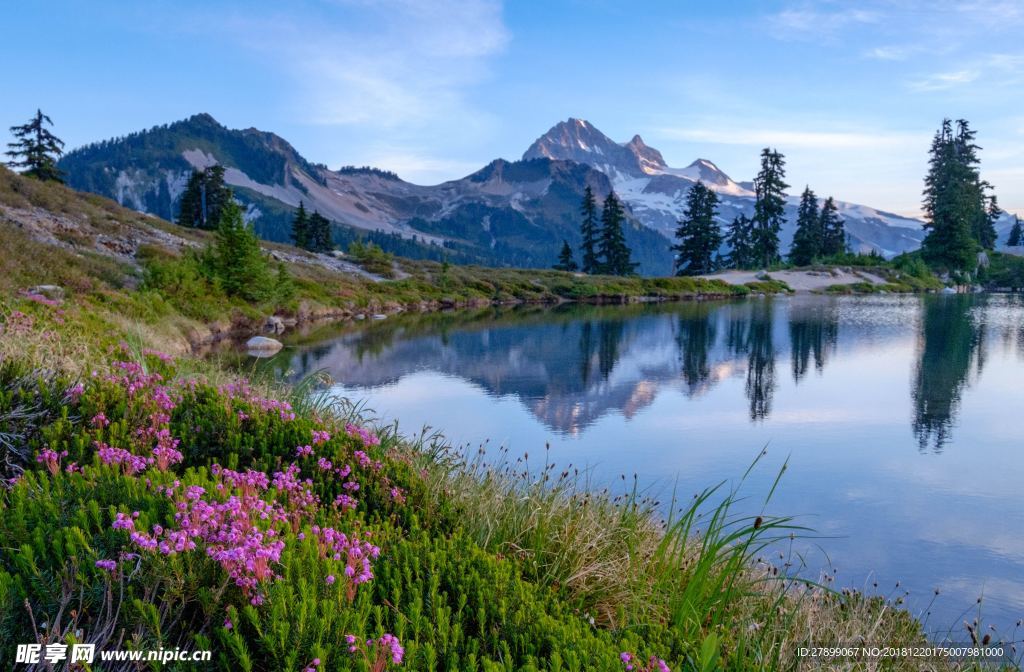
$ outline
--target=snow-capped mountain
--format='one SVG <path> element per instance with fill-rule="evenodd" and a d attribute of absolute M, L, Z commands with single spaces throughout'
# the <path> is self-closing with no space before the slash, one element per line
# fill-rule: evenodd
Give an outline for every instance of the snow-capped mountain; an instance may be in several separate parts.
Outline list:
<path fill-rule="evenodd" d="M 498 159 L 466 177 L 432 186 L 414 185 L 385 170 L 347 167 L 335 170 L 307 161 L 282 137 L 255 129 L 227 129 L 206 113 L 185 120 L 76 149 L 59 162 L 71 187 L 104 195 L 130 207 L 173 220 L 190 171 L 217 163 L 225 167 L 225 180 L 246 207 L 247 217 L 261 237 L 282 242 L 289 240 L 291 218 L 300 201 L 335 222 L 335 240 L 342 245 L 357 236 L 369 236 L 388 250 L 405 256 L 501 266 L 549 267 L 555 262 L 563 240 L 579 245 L 578 209 L 586 185 L 602 200 L 612 189 L 608 176 L 585 163 L 544 157 L 515 161 Z M 642 272 L 653 275 L 671 272 L 670 241 L 633 218 L 624 233 Z"/>
<path fill-rule="evenodd" d="M 688 189 L 699 180 L 718 193 L 720 198 L 719 215 L 723 228 L 739 213 L 753 214 L 754 193 L 749 182 L 736 182 L 711 161 L 699 158 L 684 168 L 670 168 L 658 150 L 645 144 L 638 134 L 627 143 L 616 143 L 586 120 L 572 118 L 557 124 L 532 144 L 524 154 L 524 158 L 542 157 L 575 161 L 589 165 L 607 175 L 616 191 L 631 208 L 635 216 L 644 224 L 670 237 L 685 206 Z M 854 249 L 864 251 L 873 249 L 890 256 L 919 247 L 923 235 L 921 221 L 842 201 L 836 201 Z M 783 248 L 787 249 L 793 234 L 799 195 L 789 195 L 787 210 L 788 225 L 782 231 Z"/>

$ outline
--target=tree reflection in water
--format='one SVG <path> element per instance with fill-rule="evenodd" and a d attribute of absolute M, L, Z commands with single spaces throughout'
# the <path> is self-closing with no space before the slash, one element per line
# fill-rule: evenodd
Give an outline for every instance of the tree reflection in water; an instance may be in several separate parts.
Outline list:
<path fill-rule="evenodd" d="M 918 340 L 918 359 L 911 393 L 914 409 L 912 428 L 922 453 L 930 449 L 939 454 L 950 439 L 963 391 L 974 363 L 979 374 L 984 362 L 984 322 L 980 317 L 976 320 L 972 310 L 977 300 L 973 295 L 943 295 L 924 298 Z"/>

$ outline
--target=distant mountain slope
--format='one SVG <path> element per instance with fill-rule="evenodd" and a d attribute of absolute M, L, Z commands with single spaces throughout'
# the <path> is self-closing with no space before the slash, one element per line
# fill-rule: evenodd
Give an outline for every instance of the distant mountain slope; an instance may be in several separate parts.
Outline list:
<path fill-rule="evenodd" d="M 539 157 L 570 160 L 589 165 L 608 175 L 615 189 L 631 207 L 635 215 L 646 225 L 668 236 L 672 235 L 678 219 L 685 207 L 685 198 L 689 188 L 700 179 L 720 196 L 720 219 L 723 227 L 741 212 L 752 216 L 754 197 L 751 183 L 735 181 L 710 161 L 699 158 L 685 168 L 670 168 L 659 151 L 649 146 L 637 134 L 627 143 L 616 143 L 585 120 L 572 118 L 557 124 L 532 144 L 523 155 L 524 160 Z M 923 235 L 920 221 L 858 205 L 839 201 L 838 205 L 854 248 L 863 251 L 875 249 L 889 256 L 918 248 Z M 798 194 L 790 195 L 787 211 L 788 225 L 782 231 L 783 248 L 787 250 L 795 227 Z"/>
<path fill-rule="evenodd" d="M 217 163 L 226 166 L 226 180 L 249 207 L 249 216 L 263 237 L 279 241 L 287 241 L 287 221 L 301 200 L 333 219 L 365 228 L 394 232 L 400 230 L 367 206 L 365 210 L 350 207 L 351 200 L 330 192 L 327 186 L 326 168 L 309 163 L 288 143 L 278 136 L 255 129 L 233 130 L 225 128 L 208 114 L 199 114 L 185 120 L 89 145 L 70 152 L 61 159 L 60 166 L 67 173 L 69 185 L 77 189 L 103 194 L 127 206 L 173 220 L 190 171 Z M 362 172 L 372 191 L 373 183 L 392 179 L 383 172 Z"/>
<path fill-rule="evenodd" d="M 578 210 L 584 188 L 589 185 L 601 199 L 612 189 L 607 175 L 585 164 L 543 157 L 513 162 L 498 160 L 465 178 L 433 186 L 414 185 L 387 171 L 362 168 L 344 168 L 334 171 L 308 161 L 281 137 L 255 129 L 233 130 L 225 128 L 204 113 L 181 121 L 69 151 L 59 164 L 74 188 L 102 194 L 130 207 L 173 220 L 190 171 L 219 162 L 227 168 L 225 178 L 247 208 L 247 216 L 262 238 L 287 242 L 291 215 L 301 201 L 338 224 L 336 238 L 343 242 L 362 232 L 374 232 L 377 241 L 410 257 L 449 258 L 454 262 L 527 267 L 547 267 L 555 262 L 563 239 L 578 246 Z M 644 274 L 665 274 L 671 270 L 670 241 L 633 218 L 625 233 Z"/>

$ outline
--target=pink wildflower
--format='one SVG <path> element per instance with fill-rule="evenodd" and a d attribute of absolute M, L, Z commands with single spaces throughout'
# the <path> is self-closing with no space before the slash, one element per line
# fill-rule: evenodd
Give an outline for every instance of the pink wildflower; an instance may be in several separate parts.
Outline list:
<path fill-rule="evenodd" d="M 370 430 L 364 428 L 350 423 L 346 425 L 346 433 L 355 438 L 359 438 L 364 445 L 365 446 L 375 446 L 380 444 L 380 438 Z"/>
<path fill-rule="evenodd" d="M 56 475 L 61 470 L 61 459 L 68 456 L 68 451 L 62 451 L 59 453 L 49 448 L 44 448 L 36 458 L 37 462 L 46 464 L 47 468 L 51 475 Z"/>
<path fill-rule="evenodd" d="M 388 632 L 376 640 L 367 639 L 364 647 L 354 635 L 346 635 L 345 639 L 351 654 L 362 652 L 365 662 L 373 672 L 380 672 L 384 670 L 391 664 L 398 665 L 402 663 L 405 651 L 398 638 Z"/>

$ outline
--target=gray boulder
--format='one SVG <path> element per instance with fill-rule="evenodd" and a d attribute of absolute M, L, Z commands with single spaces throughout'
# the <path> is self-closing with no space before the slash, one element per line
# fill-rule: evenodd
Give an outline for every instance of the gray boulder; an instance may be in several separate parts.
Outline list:
<path fill-rule="evenodd" d="M 246 347 L 249 352 L 261 356 L 266 356 L 277 352 L 284 346 L 281 342 L 272 338 L 261 336 L 256 336 L 249 339 L 246 343 Z"/>

